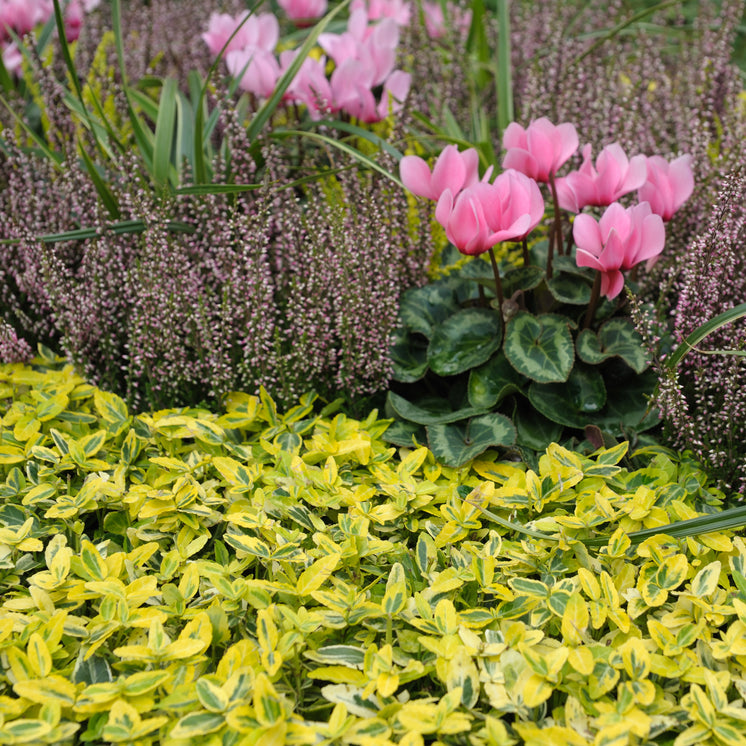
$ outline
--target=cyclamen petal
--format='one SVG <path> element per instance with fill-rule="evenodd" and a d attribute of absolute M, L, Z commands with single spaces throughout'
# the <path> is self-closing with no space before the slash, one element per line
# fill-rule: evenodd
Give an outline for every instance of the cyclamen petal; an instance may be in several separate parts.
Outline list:
<path fill-rule="evenodd" d="M 508 125 L 503 134 L 503 145 L 506 151 L 503 161 L 503 168 L 515 168 L 530 177 L 543 182 L 548 181 L 578 148 L 578 137 L 574 125 L 565 122 L 555 127 L 547 118 L 543 117 L 531 122 L 525 130 L 515 122 Z"/>
<path fill-rule="evenodd" d="M 400 176 L 406 188 L 416 195 L 438 200 L 445 190 L 449 190 L 455 196 L 465 187 L 478 182 L 478 155 L 476 150 L 472 148 L 459 152 L 455 145 L 449 145 L 440 153 L 431 173 L 424 160 L 416 156 L 405 156 L 400 163 Z"/>
<path fill-rule="evenodd" d="M 639 201 L 646 201 L 650 203 L 653 212 L 659 215 L 666 221 L 670 220 L 676 212 L 692 194 L 694 182 L 691 166 L 691 156 L 687 154 L 679 157 L 670 163 L 660 156 L 652 156 L 647 159 L 647 180 L 638 191 Z"/>
<path fill-rule="evenodd" d="M 608 207 L 598 222 L 588 215 L 579 215 L 574 219 L 573 234 L 577 248 L 576 261 L 578 266 L 590 267 L 601 272 L 601 292 L 609 298 L 613 298 L 620 292 L 623 285 L 622 270 L 630 269 L 641 261 L 652 261 L 664 249 L 665 231 L 662 218 L 652 212 L 649 203 L 643 203 L 626 209 L 616 202 Z"/>
<path fill-rule="evenodd" d="M 580 252 L 583 251 L 595 256 L 599 255 L 603 247 L 603 240 L 599 224 L 590 215 L 584 214 L 580 214 L 575 219 L 573 223 L 573 239 Z"/>

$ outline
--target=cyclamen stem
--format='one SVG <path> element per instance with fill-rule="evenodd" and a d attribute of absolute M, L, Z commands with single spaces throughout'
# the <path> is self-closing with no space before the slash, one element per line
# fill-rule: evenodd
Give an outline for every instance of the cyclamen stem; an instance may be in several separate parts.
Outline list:
<path fill-rule="evenodd" d="M 496 294 L 501 315 L 502 317 L 502 311 L 504 299 L 500 274 L 493 248 L 489 248 L 489 252 L 496 284 Z"/>
<path fill-rule="evenodd" d="M 557 254 L 562 256 L 562 221 L 558 202 L 558 198 L 555 181 L 553 173 L 549 173 L 549 181 L 554 207 L 554 228 L 555 242 L 557 249 Z"/>
<path fill-rule="evenodd" d="M 523 260 L 524 266 L 529 266 L 530 260 L 528 249 L 527 237 L 522 238 L 522 248 Z"/>
<path fill-rule="evenodd" d="M 589 328 L 594 317 L 597 304 L 600 296 L 601 280 L 601 273 L 597 271 L 592 290 L 591 296 L 584 320 L 583 329 Z"/>

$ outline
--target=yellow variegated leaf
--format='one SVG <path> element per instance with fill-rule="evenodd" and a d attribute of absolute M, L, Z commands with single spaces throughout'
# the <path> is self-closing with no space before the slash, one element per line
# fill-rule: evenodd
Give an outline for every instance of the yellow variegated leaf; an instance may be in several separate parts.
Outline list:
<path fill-rule="evenodd" d="M 565 643 L 575 646 L 582 644 L 588 627 L 590 618 L 588 608 L 580 593 L 576 592 L 571 594 L 568 600 L 562 617 L 561 630 Z"/>
<path fill-rule="evenodd" d="M 551 695 L 553 691 L 553 686 L 542 677 L 535 674 L 531 674 L 521 680 L 521 684 L 518 691 L 526 706 L 531 707 L 537 707 L 548 699 Z"/>
<path fill-rule="evenodd" d="M 227 693 L 221 687 L 204 677 L 198 679 L 195 685 L 196 692 L 200 703 L 206 710 L 216 713 L 222 713 L 228 708 L 229 700 Z"/>
<path fill-rule="evenodd" d="M 51 655 L 44 640 L 39 633 L 35 632 L 30 635 L 27 647 L 27 653 L 28 659 L 35 673 L 35 677 L 42 678 L 46 677 L 52 672 L 52 660 Z"/>
<path fill-rule="evenodd" d="M 408 732 L 422 734 L 428 734 L 436 732 L 438 726 L 439 714 L 437 705 L 424 702 L 412 701 L 403 705 L 396 715 L 396 717 L 401 726 Z"/>
<path fill-rule="evenodd" d="M 568 657 L 568 662 L 573 669 L 584 676 L 590 676 L 593 672 L 595 665 L 595 660 L 592 652 L 590 648 L 583 646 L 571 648 Z"/>
<path fill-rule="evenodd" d="M 66 707 L 72 706 L 75 701 L 77 689 L 74 683 L 56 674 L 38 679 L 32 679 L 17 682 L 13 686 L 14 691 L 20 696 L 43 705 L 50 702 Z"/>
<path fill-rule="evenodd" d="M 318 679 L 340 684 L 347 684 L 361 688 L 367 683 L 368 679 L 366 675 L 361 671 L 345 666 L 325 666 L 310 671 L 306 674 L 309 678 Z"/>
<path fill-rule="evenodd" d="M 284 717 L 284 709 L 276 691 L 269 679 L 265 674 L 259 674 L 254 681 L 253 694 L 253 701 L 256 717 L 260 724 L 264 726 L 270 726 L 279 721 Z"/>
<path fill-rule="evenodd" d="M 321 587 L 327 580 L 339 563 L 341 556 L 340 554 L 328 554 L 315 562 L 299 576 L 296 586 L 296 591 L 299 596 L 307 596 Z"/>
<path fill-rule="evenodd" d="M 401 563 L 396 562 L 392 566 L 386 586 L 386 590 L 382 602 L 382 608 L 385 614 L 392 616 L 399 613 L 405 606 L 407 598 L 407 594 L 404 569 Z"/>
<path fill-rule="evenodd" d="M 514 728 L 518 732 L 526 746 L 571 746 L 587 746 L 588 742 L 584 737 L 572 729 L 563 726 L 555 725 L 544 728 L 534 724 L 521 722 L 514 724 Z"/>

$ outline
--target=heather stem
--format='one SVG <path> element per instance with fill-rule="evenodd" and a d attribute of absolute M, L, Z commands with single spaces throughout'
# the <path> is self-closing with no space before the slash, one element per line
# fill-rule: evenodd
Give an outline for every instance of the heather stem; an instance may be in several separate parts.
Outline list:
<path fill-rule="evenodd" d="M 591 296 L 586 314 L 584 320 L 583 329 L 589 328 L 595 314 L 596 307 L 600 296 L 601 280 L 601 273 L 597 271 L 592 290 Z"/>
<path fill-rule="evenodd" d="M 501 315 L 502 315 L 502 310 L 504 299 L 502 285 L 499 270 L 492 246 L 489 250 L 495 281 L 497 298 Z"/>

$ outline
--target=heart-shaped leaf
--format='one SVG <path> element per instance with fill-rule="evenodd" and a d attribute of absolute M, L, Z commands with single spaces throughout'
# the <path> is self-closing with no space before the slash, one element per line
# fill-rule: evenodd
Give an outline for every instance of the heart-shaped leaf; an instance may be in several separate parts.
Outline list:
<path fill-rule="evenodd" d="M 609 386 L 607 403 L 603 411 L 592 420 L 601 428 L 617 437 L 626 437 L 624 430 L 633 430 L 638 433 L 651 429 L 660 423 L 660 417 L 658 411 L 654 408 L 649 407 L 649 401 L 657 383 L 657 377 L 650 369 L 640 374 L 631 374 L 614 386 Z"/>
<path fill-rule="evenodd" d="M 534 316 L 527 312 L 519 312 L 507 324 L 503 349 L 508 360 L 518 372 L 540 383 L 561 382 L 566 381 L 572 369 L 574 360 L 574 347 L 570 327 L 573 323 L 570 319 L 552 314 Z"/>
<path fill-rule="evenodd" d="M 468 396 L 469 402 L 472 406 L 490 409 L 497 405 L 507 395 L 515 391 L 520 391 L 526 377 L 521 376 L 509 362 L 503 353 L 499 351 L 484 364 L 470 371 L 468 386 Z"/>
<path fill-rule="evenodd" d="M 554 298 L 560 302 L 575 305 L 589 305 L 591 294 L 591 286 L 581 280 L 576 276 L 565 273 L 558 273 L 547 281 L 547 287 Z"/>
<path fill-rule="evenodd" d="M 552 442 L 559 442 L 562 435 L 563 426 L 546 418 L 536 410 L 526 406 L 518 408 L 513 417 L 517 433 L 516 441 L 521 446 L 538 451 L 544 451 Z"/>
<path fill-rule="evenodd" d="M 543 415 L 553 421 L 566 426 L 576 428 L 584 428 L 586 424 L 596 422 L 596 418 L 606 402 L 606 391 L 603 380 L 597 369 L 578 364 L 572 371 L 566 382 L 562 383 L 541 384 L 533 383 L 529 390 L 529 402 Z"/>
<path fill-rule="evenodd" d="M 619 357 L 623 360 L 637 373 L 642 373 L 648 366 L 647 355 L 642 343 L 642 339 L 629 319 L 615 318 L 603 323 L 597 335 L 590 329 L 581 330 L 577 340 L 577 354 L 584 361 L 593 364 L 598 364 L 611 357 Z"/>
<path fill-rule="evenodd" d="M 427 346 L 422 336 L 418 336 L 407 329 L 400 327 L 395 331 L 394 342 L 389 354 L 393 365 L 393 376 L 394 380 L 405 383 L 414 382 L 422 378 L 428 369 L 427 354 Z"/>
<path fill-rule="evenodd" d="M 449 408 L 447 400 L 443 399 L 430 406 L 421 406 L 415 405 L 393 392 L 389 392 L 387 399 L 387 404 L 399 418 L 422 425 L 435 425 L 452 423 L 475 415 L 484 414 L 485 410 L 481 408 L 467 407 L 454 411 Z"/>
<path fill-rule="evenodd" d="M 502 328 L 501 316 L 497 311 L 481 308 L 468 308 L 456 312 L 435 328 L 428 347 L 428 361 L 431 368 L 436 374 L 443 376 L 455 375 L 480 365 L 488 360 L 500 345 Z"/>
<path fill-rule="evenodd" d="M 430 338 L 435 328 L 459 308 L 455 293 L 456 282 L 446 279 L 408 290 L 400 298 L 399 319 L 401 324 L 414 332 L 418 332 Z"/>
<path fill-rule="evenodd" d="M 507 447 L 514 444 L 516 436 L 515 428 L 509 418 L 497 413 L 489 413 L 469 420 L 463 423 L 443 425 L 432 425 L 427 428 L 429 446 L 434 455 L 447 466 L 459 467 L 481 454 L 490 447 Z"/>
<path fill-rule="evenodd" d="M 529 265 L 524 267 L 519 267 L 506 272 L 502 279 L 503 292 L 507 299 L 518 290 L 522 290 L 527 291 L 537 287 L 541 283 L 544 278 L 544 270 L 540 267 L 533 265 Z"/>
<path fill-rule="evenodd" d="M 424 427 L 413 422 L 397 420 L 392 423 L 381 436 L 384 441 L 403 447 L 412 447 L 415 443 L 422 444 L 427 443 L 427 435 Z"/>

